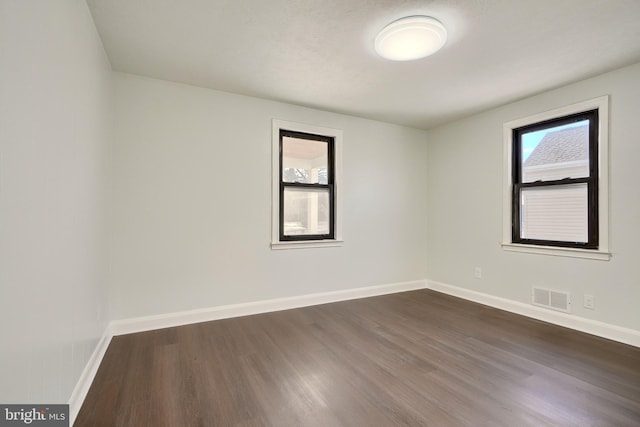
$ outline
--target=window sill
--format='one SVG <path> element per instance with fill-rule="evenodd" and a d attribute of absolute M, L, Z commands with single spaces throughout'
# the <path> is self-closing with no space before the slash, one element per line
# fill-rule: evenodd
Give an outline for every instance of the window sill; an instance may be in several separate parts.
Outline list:
<path fill-rule="evenodd" d="M 303 249 L 310 248 L 337 247 L 342 246 L 344 242 L 343 240 L 319 240 L 315 241 L 301 241 L 271 242 L 271 250 Z"/>
<path fill-rule="evenodd" d="M 592 259 L 605 261 L 609 261 L 611 257 L 611 253 L 606 251 L 569 248 L 546 246 L 541 246 L 507 243 L 502 243 L 502 248 L 507 251 L 529 253 L 544 255 L 559 256 L 588 259 Z"/>

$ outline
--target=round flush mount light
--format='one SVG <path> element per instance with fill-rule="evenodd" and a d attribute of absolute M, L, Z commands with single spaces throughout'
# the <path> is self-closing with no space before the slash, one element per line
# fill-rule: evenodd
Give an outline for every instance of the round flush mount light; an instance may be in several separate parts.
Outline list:
<path fill-rule="evenodd" d="M 445 28 L 439 21 L 434 18 L 426 16 L 409 16 L 395 21 L 383 28 L 377 36 L 375 40 L 375 50 L 383 58 L 396 61 L 405 61 L 419 59 L 430 55 L 438 51 L 445 44 L 447 37 L 447 33 Z"/>

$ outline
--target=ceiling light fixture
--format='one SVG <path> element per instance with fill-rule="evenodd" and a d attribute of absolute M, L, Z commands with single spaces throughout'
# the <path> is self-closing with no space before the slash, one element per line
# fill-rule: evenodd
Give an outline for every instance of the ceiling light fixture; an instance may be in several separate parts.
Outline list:
<path fill-rule="evenodd" d="M 440 50 L 447 40 L 447 33 L 445 28 L 439 21 L 434 18 L 426 16 L 409 16 L 395 21 L 388 25 L 380 31 L 375 40 L 375 50 L 383 58 L 396 61 L 405 61 L 419 59 L 430 55 Z"/>

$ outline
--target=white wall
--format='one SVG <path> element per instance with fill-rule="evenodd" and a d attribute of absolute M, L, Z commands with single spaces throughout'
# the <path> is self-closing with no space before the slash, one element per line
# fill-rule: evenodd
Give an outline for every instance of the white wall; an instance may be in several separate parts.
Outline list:
<path fill-rule="evenodd" d="M 428 190 L 429 218 L 428 231 L 429 255 L 427 259 L 429 279 L 515 301 L 529 304 L 531 287 L 535 285 L 572 292 L 573 297 L 573 313 L 579 316 L 640 331 L 640 277 L 636 268 L 640 259 L 640 166 L 640 146 L 638 137 L 640 130 L 640 63 L 442 126 L 428 132 Z M 613 256 L 610 262 L 509 252 L 501 250 L 502 210 L 502 124 L 509 121 L 607 94 L 610 98 L 610 246 Z M 583 308 L 583 296 L 586 292 L 595 295 L 595 311 Z M 482 267 L 483 279 L 474 279 L 475 266 Z"/>
<path fill-rule="evenodd" d="M 66 403 L 79 377 L 104 330 L 107 296 L 103 273 L 104 245 L 103 212 L 105 208 L 106 145 L 108 138 L 111 70 L 86 5 L 83 0 L 31 1 L 0 0 L 0 403 Z"/>
<path fill-rule="evenodd" d="M 116 118 L 113 156 L 114 170 L 114 220 L 112 226 L 112 305 L 114 319 L 127 318 L 206 307 L 407 281 L 425 278 L 426 238 L 426 145 L 423 131 L 269 101 L 116 73 Z M 344 247 L 335 248 L 303 249 L 274 251 L 270 249 L 271 215 L 271 122 L 274 118 L 343 130 Z"/>

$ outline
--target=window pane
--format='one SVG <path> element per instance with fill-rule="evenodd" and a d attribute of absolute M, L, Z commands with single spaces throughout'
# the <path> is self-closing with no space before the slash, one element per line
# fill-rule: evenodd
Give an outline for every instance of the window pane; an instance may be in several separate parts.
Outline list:
<path fill-rule="evenodd" d="M 589 176 L 589 120 L 583 120 L 569 125 L 557 126 L 532 132 L 523 133 L 520 140 L 522 157 L 522 182 L 528 182 L 556 180 L 567 178 L 583 178 Z"/>
<path fill-rule="evenodd" d="M 284 193 L 284 235 L 288 236 L 299 235 L 324 235 L 329 234 L 329 220 L 330 216 L 329 189 L 311 189 L 285 188 Z"/>
<path fill-rule="evenodd" d="M 283 182 L 313 183 L 327 184 L 328 152 L 328 142 L 299 138 L 290 137 L 284 136 L 282 143 L 283 169 L 283 178 Z"/>
<path fill-rule="evenodd" d="M 527 188 L 521 190 L 521 205 L 520 209 L 521 219 L 521 238 L 530 239 L 586 243 L 588 239 L 587 183 L 562 186 L 549 186 L 542 188 Z"/>

